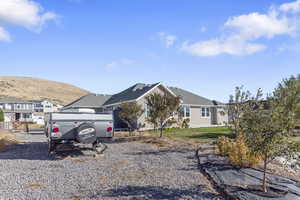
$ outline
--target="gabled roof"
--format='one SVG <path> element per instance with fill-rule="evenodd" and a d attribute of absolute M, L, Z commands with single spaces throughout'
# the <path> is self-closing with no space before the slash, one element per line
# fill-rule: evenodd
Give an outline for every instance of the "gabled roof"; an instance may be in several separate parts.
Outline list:
<path fill-rule="evenodd" d="M 104 105 L 108 105 L 117 104 L 124 102 L 132 101 L 135 100 L 144 95 L 151 90 L 156 87 L 160 85 L 162 83 L 148 84 L 138 83 L 121 92 L 112 96 L 111 97 Z"/>
<path fill-rule="evenodd" d="M 29 103 L 31 102 L 27 101 L 20 99 L 12 97 L 0 97 L 0 103 Z"/>
<path fill-rule="evenodd" d="M 102 106 L 111 96 L 112 95 L 94 94 L 88 94 L 63 107 L 63 109 L 74 108 L 98 108 Z"/>
<path fill-rule="evenodd" d="M 169 87 L 173 93 L 174 93 L 178 96 L 180 96 L 182 100 L 182 104 L 193 105 L 207 105 L 211 106 L 214 105 L 212 101 L 208 99 L 190 92 L 179 88 L 173 87 Z"/>

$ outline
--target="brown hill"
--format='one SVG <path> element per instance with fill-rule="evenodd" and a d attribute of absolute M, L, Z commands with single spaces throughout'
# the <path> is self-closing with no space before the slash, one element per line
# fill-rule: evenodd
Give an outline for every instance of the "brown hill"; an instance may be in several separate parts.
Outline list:
<path fill-rule="evenodd" d="M 52 81 L 44 80 L 35 78 L 23 77 L 0 77 L 0 96 L 20 98 L 26 100 L 42 100 L 46 99 L 51 101 L 55 103 L 63 104 L 67 104 L 75 100 L 80 97 L 89 93 L 89 91 L 85 90 L 69 84 Z"/>

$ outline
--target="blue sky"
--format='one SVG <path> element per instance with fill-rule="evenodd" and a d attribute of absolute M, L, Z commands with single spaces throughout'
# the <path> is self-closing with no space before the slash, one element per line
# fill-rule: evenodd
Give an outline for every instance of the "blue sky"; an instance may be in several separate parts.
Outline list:
<path fill-rule="evenodd" d="M 27 76 L 70 83 L 96 93 L 112 94 L 120 91 L 138 82 L 148 83 L 161 82 L 167 85 L 180 87 L 212 99 L 227 101 L 235 86 L 243 85 L 252 92 L 258 88 L 263 88 L 264 92 L 270 92 L 283 78 L 300 73 L 300 42 L 299 38 L 300 18 L 300 1 L 283 0 L 245 0 L 241 1 L 231 0 L 208 1 L 190 0 L 186 1 L 178 0 L 111 0 L 107 1 L 89 0 L 2 0 L 0 4 L 0 76 Z"/>

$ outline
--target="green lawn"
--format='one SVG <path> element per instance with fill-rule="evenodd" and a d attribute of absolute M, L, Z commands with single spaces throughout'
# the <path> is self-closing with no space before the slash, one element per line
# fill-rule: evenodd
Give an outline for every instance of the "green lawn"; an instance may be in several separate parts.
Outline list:
<path fill-rule="evenodd" d="M 181 138 L 188 139 L 199 140 L 199 142 L 209 142 L 217 139 L 218 137 L 223 136 L 227 136 L 231 138 L 235 137 L 234 136 L 227 127 L 210 127 L 206 128 L 194 128 L 182 129 L 178 129 L 172 128 L 174 129 L 168 129 L 164 130 L 163 135 L 164 136 L 172 138 Z M 159 131 L 150 131 L 151 134 L 155 135 L 159 135 Z"/>

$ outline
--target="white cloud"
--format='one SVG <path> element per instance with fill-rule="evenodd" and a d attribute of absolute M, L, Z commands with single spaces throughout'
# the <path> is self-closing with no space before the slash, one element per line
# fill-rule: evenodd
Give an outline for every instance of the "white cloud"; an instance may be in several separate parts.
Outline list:
<path fill-rule="evenodd" d="M 264 50 L 266 48 L 263 44 L 249 43 L 245 42 L 236 38 L 221 39 L 217 38 L 218 39 L 214 39 L 190 44 L 186 42 L 182 45 L 182 49 L 187 52 L 193 55 L 198 56 L 215 56 L 224 53 L 234 55 L 247 55 L 260 51 Z"/>
<path fill-rule="evenodd" d="M 283 4 L 279 7 L 280 10 L 284 12 L 287 12 L 296 13 L 300 12 L 300 0 L 296 0 L 295 2 L 291 2 Z"/>
<path fill-rule="evenodd" d="M 290 35 L 295 32 L 296 28 L 294 24 L 286 17 L 280 17 L 277 11 L 273 10 L 267 14 L 251 13 L 247 15 L 243 15 L 231 18 L 225 23 L 225 27 L 233 29 L 238 35 L 246 40 L 250 40 L 257 39 L 262 37 L 271 38 L 277 35 Z"/>
<path fill-rule="evenodd" d="M 6 32 L 4 28 L 0 27 L 0 41 L 10 41 L 10 35 Z"/>
<path fill-rule="evenodd" d="M 105 65 L 105 70 L 108 71 L 113 71 L 119 68 L 120 67 L 128 66 L 129 65 L 133 65 L 131 64 L 135 63 L 135 61 L 130 59 L 124 58 L 126 59 L 124 59 L 113 61 Z"/>
<path fill-rule="evenodd" d="M 192 43 L 185 42 L 182 46 L 182 50 L 197 56 L 215 56 L 220 54 L 241 55 L 249 55 L 261 51 L 265 50 L 267 47 L 263 44 L 257 43 L 253 41 L 264 38 L 267 39 L 271 39 L 276 36 L 282 35 L 293 36 L 297 32 L 299 27 L 296 18 L 289 17 L 280 11 L 281 6 L 278 8 L 270 8 L 268 13 L 262 14 L 254 12 L 249 14 L 231 17 L 224 23 L 224 30 L 220 36 L 214 39 L 209 40 L 205 41 L 200 41 Z"/>
<path fill-rule="evenodd" d="M 177 39 L 178 38 L 174 35 L 168 34 L 164 32 L 159 32 L 158 34 L 159 38 L 164 44 L 166 48 L 168 48 L 172 47 Z"/>
<path fill-rule="evenodd" d="M 58 17 L 57 16 L 56 14 L 52 12 L 44 12 L 43 8 L 37 3 L 35 1 L 31 0 L 1 0 L 0 3 L 0 23 L 4 25 L 8 24 L 13 25 L 21 26 L 34 31 L 39 31 L 41 30 L 43 26 L 47 21 L 54 20 Z"/>

